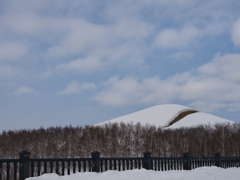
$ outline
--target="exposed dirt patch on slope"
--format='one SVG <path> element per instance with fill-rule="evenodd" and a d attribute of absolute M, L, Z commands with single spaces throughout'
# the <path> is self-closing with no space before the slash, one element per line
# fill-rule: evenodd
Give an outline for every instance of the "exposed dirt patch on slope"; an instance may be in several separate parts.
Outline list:
<path fill-rule="evenodd" d="M 198 112 L 197 110 L 189 110 L 182 112 L 171 121 L 167 127 L 168 127 L 177 122 L 188 115 L 191 114 Z"/>

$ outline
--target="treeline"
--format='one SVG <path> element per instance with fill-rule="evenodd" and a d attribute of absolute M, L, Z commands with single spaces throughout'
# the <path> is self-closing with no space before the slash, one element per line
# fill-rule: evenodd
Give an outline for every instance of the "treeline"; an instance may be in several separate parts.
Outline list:
<path fill-rule="evenodd" d="M 183 152 L 190 152 L 192 156 L 212 156 L 216 152 L 221 152 L 223 156 L 240 156 L 240 123 L 230 124 L 216 124 L 215 126 L 203 125 L 189 128 L 169 129 L 164 129 L 149 125 L 133 124 L 115 123 L 113 124 L 107 124 L 103 126 L 96 126 L 74 127 L 70 126 L 62 127 L 53 127 L 45 129 L 44 128 L 28 130 L 10 131 L 3 131 L 0 135 L 0 159 L 15 158 L 19 158 L 18 153 L 23 150 L 31 151 L 31 158 L 46 158 L 89 157 L 91 152 L 97 150 L 101 152 L 101 157 L 140 157 L 144 151 L 151 151 L 153 156 L 159 156 L 166 157 L 170 156 L 181 157 Z"/>

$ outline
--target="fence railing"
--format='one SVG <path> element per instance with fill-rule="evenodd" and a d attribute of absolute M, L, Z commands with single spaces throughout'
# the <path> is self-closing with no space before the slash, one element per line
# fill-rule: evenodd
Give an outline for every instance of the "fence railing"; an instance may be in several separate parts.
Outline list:
<path fill-rule="evenodd" d="M 151 152 L 144 152 L 143 157 L 129 158 L 100 158 L 100 152 L 96 151 L 91 153 L 91 158 L 56 158 L 34 159 L 30 159 L 30 152 L 23 151 L 19 153 L 19 159 L 0 159 L 0 180 L 24 180 L 29 177 L 39 176 L 45 173 L 55 173 L 59 175 L 68 175 L 73 174 L 79 172 L 103 172 L 109 170 L 116 170 L 120 171 L 144 168 L 148 170 L 162 171 L 173 170 L 189 170 L 200 167 L 205 166 L 215 166 L 224 168 L 235 167 L 240 167 L 240 157 L 222 157 L 220 153 L 215 153 L 215 156 L 211 157 L 191 157 L 189 153 L 183 153 L 183 157 L 152 157 Z"/>

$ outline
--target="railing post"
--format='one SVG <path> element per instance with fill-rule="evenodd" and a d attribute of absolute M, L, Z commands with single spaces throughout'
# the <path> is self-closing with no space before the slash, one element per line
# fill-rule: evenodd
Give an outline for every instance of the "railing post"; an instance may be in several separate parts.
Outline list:
<path fill-rule="evenodd" d="M 2 167 L 2 163 L 0 163 L 0 180 L 2 180 L 2 175 L 3 171 Z"/>
<path fill-rule="evenodd" d="M 95 151 L 91 153 L 92 157 L 92 172 L 99 172 L 100 167 L 100 163 L 99 159 L 100 155 L 100 152 L 96 151 Z"/>
<path fill-rule="evenodd" d="M 152 170 L 153 169 L 152 165 L 151 152 L 147 151 L 143 153 L 144 157 L 143 162 L 143 168 L 147 169 L 148 170 Z"/>
<path fill-rule="evenodd" d="M 191 170 L 190 154 L 189 152 L 185 152 L 184 154 L 183 152 L 183 170 Z"/>
<path fill-rule="evenodd" d="M 23 152 L 19 152 L 20 160 L 20 180 L 24 180 L 29 177 L 29 164 L 30 152 L 26 151 L 21 151 Z"/>
<path fill-rule="evenodd" d="M 216 153 L 215 154 L 215 166 L 220 167 L 221 167 L 221 154 L 222 153 L 218 152 Z"/>

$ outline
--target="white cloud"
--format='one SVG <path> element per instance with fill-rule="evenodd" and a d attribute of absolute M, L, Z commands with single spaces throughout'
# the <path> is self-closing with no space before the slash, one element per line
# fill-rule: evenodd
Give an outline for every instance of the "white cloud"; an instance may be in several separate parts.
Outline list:
<path fill-rule="evenodd" d="M 240 46 L 240 17 L 234 24 L 232 30 L 232 39 L 234 43 L 236 46 Z"/>
<path fill-rule="evenodd" d="M 161 79 L 157 77 L 146 78 L 141 80 L 132 77 L 128 77 L 121 79 L 116 77 L 109 80 L 104 86 L 104 90 L 95 96 L 95 100 L 96 100 L 104 104 L 113 105 L 146 104 L 155 104 L 170 103 L 174 101 L 191 101 L 193 105 L 200 107 L 209 102 L 211 102 L 211 106 L 209 106 L 209 112 L 222 107 L 226 107 L 222 104 L 231 103 L 235 103 L 240 101 L 240 77 L 238 69 L 240 66 L 240 54 L 227 54 L 222 56 L 218 55 L 212 61 L 196 69 L 172 76 L 166 79 Z"/>
<path fill-rule="evenodd" d="M 85 91 L 92 90 L 96 88 L 95 84 L 91 83 L 82 83 L 76 82 L 72 82 L 68 84 L 66 88 L 61 91 L 57 92 L 58 95 L 76 94 L 79 94 L 84 92 Z"/>
<path fill-rule="evenodd" d="M 21 71 L 14 67 L 7 65 L 1 65 L 0 63 L 0 79 L 2 79 L 7 77 L 11 77 L 13 76 L 21 73 Z"/>
<path fill-rule="evenodd" d="M 131 55 L 131 56 L 135 56 L 137 50 L 138 54 L 134 61 L 138 61 L 143 53 L 141 52 L 146 52 L 143 46 L 139 46 L 139 43 L 143 43 L 148 36 L 149 36 L 151 32 L 151 28 L 149 24 L 144 23 L 138 20 L 134 20 L 122 19 L 112 24 L 108 25 L 96 24 L 82 20 L 81 18 L 76 20 L 68 20 L 61 25 L 61 27 L 65 25 L 67 27 L 66 32 L 59 43 L 49 48 L 48 51 L 49 56 L 58 57 L 69 55 L 78 55 L 86 57 L 89 56 L 93 56 L 97 57 L 101 59 L 106 59 L 110 62 L 118 62 L 119 60 L 123 61 L 128 62 L 124 57 Z"/>
<path fill-rule="evenodd" d="M 117 78 L 119 77 L 115 77 L 111 78 L 103 85 L 106 86 L 106 90 L 103 91 L 93 98 L 94 99 L 108 105 L 112 105 L 116 106 L 121 105 L 132 104 L 134 101 L 135 103 L 137 99 L 144 95 L 142 91 L 142 85 L 141 83 L 136 81 L 136 79 L 129 77 L 122 79 Z"/>
<path fill-rule="evenodd" d="M 208 101 L 204 101 L 198 100 L 200 101 L 195 101 L 192 103 L 190 103 L 190 106 L 195 108 L 199 110 L 200 111 L 213 113 L 211 112 L 218 112 L 224 110 L 226 112 L 234 113 L 235 112 L 239 112 L 240 107 L 240 103 L 236 102 L 218 102 Z"/>
<path fill-rule="evenodd" d="M 46 22 L 44 22 L 43 18 L 37 16 L 33 13 L 23 12 L 17 14 L 15 13 L 6 17 L 5 18 L 3 22 L 7 27 L 8 28 L 18 33 L 25 35 L 31 35 L 29 36 L 35 35 L 39 33 L 46 28 L 47 25 Z"/>
<path fill-rule="evenodd" d="M 20 87 L 15 91 L 14 90 L 13 94 L 16 95 L 31 94 L 34 93 L 34 90 L 28 87 L 24 86 Z"/>
<path fill-rule="evenodd" d="M 48 59 L 65 59 L 64 62 L 58 63 L 50 68 L 43 74 L 48 75 L 60 72 L 70 72 L 93 73 L 98 72 L 106 68 L 123 69 L 141 68 L 144 63 L 144 59 L 149 51 L 150 49 L 145 47 L 144 42 L 151 34 L 151 25 L 137 20 L 122 19 L 112 24 L 108 25 L 96 24 L 80 19 L 74 19 L 70 20 L 63 20 L 63 22 L 59 22 L 62 28 L 64 26 L 66 31 L 62 37 L 59 37 L 60 41 L 47 49 L 47 53 Z M 67 59 L 72 59 L 72 56 L 80 57 L 66 63 Z"/>
<path fill-rule="evenodd" d="M 181 52 L 177 52 L 172 54 L 168 56 L 167 57 L 171 59 L 181 60 L 185 59 L 184 60 L 190 59 L 194 56 L 193 55 L 191 52 L 185 51 L 179 51 Z"/>
<path fill-rule="evenodd" d="M 156 47 L 165 48 L 184 48 L 190 46 L 194 40 L 200 36 L 201 34 L 200 30 L 195 27 L 185 27 L 179 30 L 175 29 L 168 29 L 164 30 L 158 34 L 154 43 L 152 44 Z"/>
<path fill-rule="evenodd" d="M 57 24 L 59 27 L 63 28 L 65 32 L 62 37 L 59 37 L 60 39 L 59 43 L 55 44 L 48 49 L 48 51 L 49 55 L 58 57 L 60 56 L 64 56 L 70 54 L 74 54 L 85 53 L 85 51 L 88 51 L 97 46 L 97 47 L 103 45 L 109 39 L 105 37 L 108 33 L 107 34 L 107 29 L 105 26 L 91 23 L 84 20 L 80 18 L 76 19 L 65 19 L 61 21 Z"/>
<path fill-rule="evenodd" d="M 4 43 L 0 43 L 0 61 L 6 61 L 10 59 L 18 59 L 23 56 L 26 55 L 27 51 L 27 49 L 23 44 L 16 42 L 8 42 Z"/>
<path fill-rule="evenodd" d="M 154 1 L 140 1 L 136 3 L 132 1 L 110 2 L 103 4 L 99 2 L 89 1 L 88 3 L 75 1 L 71 3 L 58 2 L 56 6 L 55 1 L 44 1 L 38 2 L 24 1 L 20 3 L 12 2 L 6 3 L 5 14 L 0 19 L 2 25 L 0 28 L 0 34 L 4 34 L 4 39 L 10 39 L 13 37 L 17 37 L 24 42 L 23 46 L 12 54 L 5 52 L 3 57 L 18 57 L 24 54 L 28 54 L 25 60 L 26 64 L 22 65 L 23 66 L 35 59 L 39 58 L 39 65 L 43 61 L 50 71 L 43 74 L 52 74 L 57 73 L 56 67 L 60 67 L 65 70 L 71 72 L 71 64 L 85 64 L 86 69 L 90 69 L 90 73 L 95 72 L 95 63 L 100 69 L 104 67 L 124 69 L 127 68 L 145 68 L 147 57 L 152 55 L 156 49 L 152 49 L 151 44 L 153 43 L 156 48 L 172 49 L 179 48 L 189 48 L 199 38 L 209 33 L 209 26 L 218 28 L 210 28 L 212 33 L 218 31 L 220 26 L 228 27 L 228 17 L 224 18 L 224 10 L 215 12 L 211 3 L 200 3 L 195 1 L 185 0 L 180 3 L 177 1 Z M 190 58 L 191 54 L 175 54 L 172 58 L 179 57 Z M 93 64 L 83 62 L 82 57 L 85 59 L 97 58 Z M 78 71 L 85 72 L 82 67 L 76 66 L 79 68 L 74 68 L 74 72 Z M 204 6 L 208 8 L 206 13 L 209 18 L 205 18 Z M 164 24 L 168 18 L 173 25 Z M 221 7 L 222 3 L 213 3 L 213 4 Z M 94 17 L 94 13 L 98 13 L 98 17 Z M 189 17 L 194 19 L 189 21 Z M 175 23 L 179 26 L 175 28 Z"/>
<path fill-rule="evenodd" d="M 92 54 L 105 56 L 113 53 L 112 48 L 116 48 L 122 43 L 126 43 L 126 42 L 134 44 L 141 41 L 145 38 L 150 35 L 150 25 L 140 21 L 137 18 L 136 20 L 122 19 L 114 23 L 110 24 L 96 24 L 80 18 L 76 19 L 65 19 L 58 22 L 57 26 L 59 26 L 65 30 L 65 32 L 61 34 L 60 41 L 52 46 L 48 50 L 49 56 L 56 56 L 54 57 L 64 56 L 68 54 L 85 54 L 92 53 Z M 101 54 L 102 50 L 107 54 Z"/>
<path fill-rule="evenodd" d="M 88 58 L 74 60 L 67 63 L 64 63 L 59 65 L 54 69 L 62 71 L 67 71 L 71 72 L 71 71 L 75 72 L 84 73 L 90 73 L 92 72 L 101 70 L 101 69 L 104 65 L 104 63 L 99 59 L 95 57 L 86 57 Z"/>
<path fill-rule="evenodd" d="M 240 75 L 239 71 L 240 61 L 240 54 L 236 53 L 237 54 L 225 54 L 221 56 L 222 55 L 216 55 L 212 61 L 198 68 L 198 72 L 209 76 L 217 76 L 221 78 L 223 78 L 230 81 L 240 81 Z"/>

